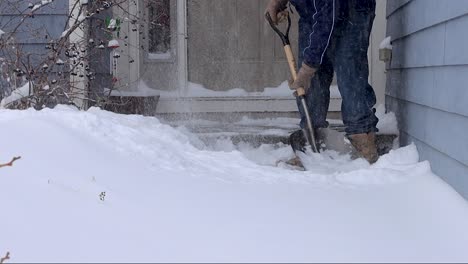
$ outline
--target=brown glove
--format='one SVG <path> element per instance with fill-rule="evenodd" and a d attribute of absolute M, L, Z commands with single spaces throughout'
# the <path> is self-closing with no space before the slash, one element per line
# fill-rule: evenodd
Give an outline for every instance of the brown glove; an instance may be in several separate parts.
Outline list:
<path fill-rule="evenodd" d="M 267 6 L 265 13 L 269 14 L 274 24 L 279 24 L 277 23 L 281 22 L 287 18 L 287 11 L 284 10 L 287 8 L 287 2 L 288 4 L 289 0 L 270 0 Z"/>
<path fill-rule="evenodd" d="M 297 74 L 297 78 L 294 82 L 290 82 L 290 88 L 296 90 L 300 88 L 304 88 L 304 89 L 307 93 L 307 91 L 310 87 L 311 81 L 314 76 L 317 69 L 311 67 L 304 63 L 302 63 L 302 65 L 300 69 Z"/>

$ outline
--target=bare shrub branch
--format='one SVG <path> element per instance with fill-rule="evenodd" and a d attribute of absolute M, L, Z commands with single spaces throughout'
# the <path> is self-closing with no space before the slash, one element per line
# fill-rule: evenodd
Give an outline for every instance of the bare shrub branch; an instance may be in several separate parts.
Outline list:
<path fill-rule="evenodd" d="M 8 251 L 5 256 L 6 257 L 4 257 L 0 259 L 0 263 L 5 263 L 5 261 L 10 259 L 10 254 Z"/>
<path fill-rule="evenodd" d="M 9 162 L 4 164 L 0 164 L 0 168 L 8 166 L 13 166 L 13 163 L 17 160 L 21 159 L 20 155 L 19 157 L 15 157 Z"/>

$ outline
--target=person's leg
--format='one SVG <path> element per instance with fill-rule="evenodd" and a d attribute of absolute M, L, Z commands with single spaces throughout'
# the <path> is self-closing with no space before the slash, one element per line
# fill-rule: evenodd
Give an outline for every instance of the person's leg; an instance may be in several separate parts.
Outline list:
<path fill-rule="evenodd" d="M 376 127 L 378 120 L 376 116 L 374 107 L 376 100 L 374 90 L 368 82 L 369 75 L 368 58 L 367 53 L 369 45 L 369 40 L 373 22 L 375 15 L 375 1 L 373 5 L 368 6 L 364 9 L 359 9 L 351 3 L 348 21 L 343 24 L 342 31 L 336 45 L 335 68 L 337 75 L 338 87 L 342 96 L 342 111 L 343 121 L 346 127 L 346 133 L 349 135 L 376 132 L 378 131 Z"/>
<path fill-rule="evenodd" d="M 378 130 L 376 126 L 378 122 L 375 112 L 374 106 L 376 102 L 374 90 L 368 82 L 369 72 L 367 52 L 369 45 L 369 40 L 373 22 L 375 15 L 375 1 L 370 0 L 358 2 L 362 0 L 350 0 L 349 15 L 348 19 L 344 24 L 340 36 L 337 38 L 335 64 L 339 89 L 342 96 L 342 111 L 343 121 L 346 127 L 346 132 L 352 144 L 363 158 L 367 159 L 371 163 L 376 162 L 378 158 L 377 149 L 375 143 L 375 134 Z"/>
<path fill-rule="evenodd" d="M 325 56 L 322 64 L 311 81 L 311 86 L 306 95 L 306 100 L 310 115 L 312 119 L 312 123 L 315 129 L 319 128 L 328 127 L 328 123 L 326 119 L 330 101 L 330 87 L 333 80 L 333 75 L 334 73 L 332 61 L 329 59 L 331 50 L 327 52 L 327 56 Z M 303 56 L 302 52 L 308 45 L 309 38 L 312 28 L 312 24 L 304 21 L 305 20 L 300 20 L 299 25 L 299 54 L 298 65 L 302 65 Z M 301 128 L 304 128 L 306 123 L 305 112 L 298 97 L 297 103 L 301 118 Z"/>

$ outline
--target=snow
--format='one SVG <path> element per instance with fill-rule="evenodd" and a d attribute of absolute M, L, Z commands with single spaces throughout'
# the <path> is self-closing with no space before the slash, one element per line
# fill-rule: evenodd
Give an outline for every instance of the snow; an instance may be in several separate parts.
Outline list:
<path fill-rule="evenodd" d="M 41 7 L 42 7 L 42 4 L 37 4 L 33 6 L 32 11 L 33 12 L 37 10 Z"/>
<path fill-rule="evenodd" d="M 385 106 L 381 104 L 376 109 L 376 115 L 379 120 L 377 127 L 379 130 L 379 134 L 388 134 L 399 135 L 398 123 L 395 114 L 392 112 L 386 113 L 385 110 Z"/>
<path fill-rule="evenodd" d="M 215 91 L 208 89 L 203 86 L 199 84 L 189 82 L 188 88 L 185 96 L 190 97 L 233 97 L 248 96 L 271 97 L 292 97 L 293 91 L 290 89 L 287 81 L 285 81 L 276 87 L 267 87 L 261 92 L 248 92 L 244 89 L 240 88 L 237 88 L 226 91 Z M 331 86 L 331 98 L 340 98 L 337 86 Z M 170 96 L 173 94 L 166 92 L 161 92 L 161 96 Z"/>
<path fill-rule="evenodd" d="M 26 97 L 30 95 L 30 86 L 29 81 L 27 84 L 26 82 L 23 86 L 12 91 L 11 95 L 8 96 L 2 99 L 2 100 L 0 103 L 0 108 L 5 108 L 7 105 L 20 99 Z"/>
<path fill-rule="evenodd" d="M 86 19 L 86 15 L 82 13 L 81 15 L 80 13 L 80 15 L 77 20 L 79 21 L 77 22 L 81 22 L 85 20 Z"/>
<path fill-rule="evenodd" d="M 114 39 L 113 39 L 109 41 L 108 46 L 109 47 L 113 48 L 117 48 L 119 47 L 119 43 L 118 40 Z"/>
<path fill-rule="evenodd" d="M 380 43 L 379 49 L 388 49 L 392 50 L 393 46 L 391 44 L 391 36 L 387 37 Z"/>
<path fill-rule="evenodd" d="M 0 29 L 0 37 L 4 34 L 6 33 L 4 31 Z"/>
<path fill-rule="evenodd" d="M 270 97 L 292 97 L 294 92 L 290 89 L 287 81 L 285 81 L 276 87 L 267 87 L 261 92 L 248 92 L 244 89 L 240 88 L 237 88 L 226 91 L 215 91 L 208 89 L 203 86 L 199 84 L 189 82 L 187 92 L 184 96 L 191 97 L 234 97 L 247 96 Z M 337 86 L 334 85 L 330 87 L 330 94 L 331 98 L 341 98 Z M 169 92 L 161 92 L 161 96 L 170 96 L 174 94 Z"/>
<path fill-rule="evenodd" d="M 110 29 L 115 29 L 117 26 L 117 20 L 115 19 L 110 19 L 109 24 L 107 28 Z"/>
<path fill-rule="evenodd" d="M 351 262 L 468 262 L 468 206 L 466 201 L 432 172 L 428 161 L 419 162 L 417 148 L 413 145 L 393 151 L 371 166 L 362 159 L 355 160 L 329 152 L 309 156 L 309 171 L 302 172 L 274 166 L 276 160 L 293 156 L 287 145 L 274 148 L 270 145 L 253 148 L 247 145 L 229 149 L 229 144 L 203 145 L 193 134 L 160 123 L 156 118 L 133 115 L 119 115 L 93 108 L 85 112 L 61 105 L 54 109 L 13 111 L 0 109 L 0 125 L 8 129 L 0 129 L 0 160 L 8 161 L 14 156 L 23 156 L 12 167 L 0 168 L 0 206 L 3 215 L 0 219 L 0 255 L 9 250 L 11 262 Z"/>
<path fill-rule="evenodd" d="M 189 82 L 188 83 L 186 91 L 167 91 L 150 88 L 143 80 L 140 80 L 137 91 L 129 91 L 113 90 L 111 95 L 120 96 L 154 96 L 159 95 L 162 97 L 170 98 L 179 97 L 241 97 L 245 96 L 260 97 L 293 97 L 293 91 L 289 88 L 287 80 L 276 87 L 267 87 L 261 92 L 249 92 L 242 88 L 236 88 L 225 91 L 215 91 L 207 88 L 200 84 Z M 330 89 L 330 96 L 337 99 L 341 98 L 337 86 L 333 85 Z"/>
<path fill-rule="evenodd" d="M 33 12 L 44 6 L 53 2 L 55 0 L 42 0 L 40 4 L 36 4 L 33 6 L 31 11 Z"/>
<path fill-rule="evenodd" d="M 67 30 L 66 28 L 66 30 L 62 32 L 61 37 L 61 38 L 65 37 L 68 33 L 70 29 L 69 27 Z"/>
<path fill-rule="evenodd" d="M 172 56 L 171 52 L 166 52 L 164 53 L 148 53 L 148 57 L 149 59 L 162 60 L 167 60 L 172 58 Z"/>
<path fill-rule="evenodd" d="M 289 118 L 283 117 L 275 118 L 271 118 L 253 119 L 246 116 L 243 116 L 240 121 L 234 123 L 234 124 L 239 125 L 263 126 L 269 126 L 273 125 L 276 127 L 284 128 L 288 128 L 297 127 L 299 120 L 298 118 Z"/>
<path fill-rule="evenodd" d="M 246 125 L 263 127 L 272 126 L 279 128 L 292 129 L 296 129 L 299 122 L 299 118 L 287 118 L 283 117 L 277 118 L 257 118 L 253 119 L 246 116 L 243 116 L 240 121 L 233 123 L 235 125 Z M 397 120 L 395 114 L 391 112 L 386 113 L 384 104 L 381 104 L 376 107 L 376 113 L 375 113 L 379 120 L 377 127 L 379 130 L 379 134 L 395 135 L 399 135 L 399 132 Z M 209 125 L 220 124 L 213 121 L 201 120 L 190 120 L 190 123 L 194 124 Z M 330 124 L 344 126 L 342 120 L 332 119 L 326 119 Z M 171 124 L 181 125 L 185 124 L 182 122 L 171 122 Z"/>

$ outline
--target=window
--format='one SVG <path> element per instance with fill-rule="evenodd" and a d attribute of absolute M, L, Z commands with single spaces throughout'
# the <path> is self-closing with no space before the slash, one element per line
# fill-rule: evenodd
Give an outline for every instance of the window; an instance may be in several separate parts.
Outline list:
<path fill-rule="evenodd" d="M 155 59 L 169 59 L 171 56 L 171 38 L 170 15 L 170 4 L 171 0 L 150 0 L 148 6 L 148 19 L 149 27 L 148 25 L 149 32 L 148 36 L 149 40 L 149 57 Z"/>

